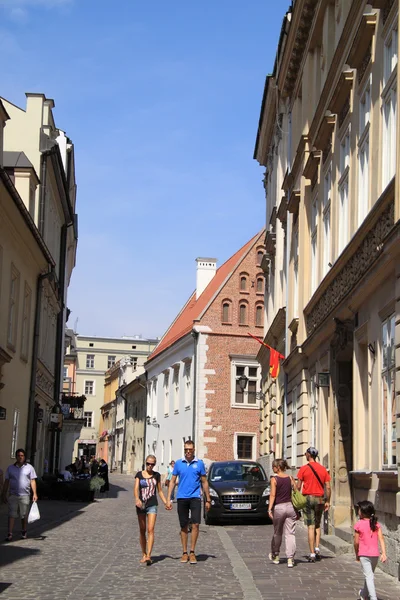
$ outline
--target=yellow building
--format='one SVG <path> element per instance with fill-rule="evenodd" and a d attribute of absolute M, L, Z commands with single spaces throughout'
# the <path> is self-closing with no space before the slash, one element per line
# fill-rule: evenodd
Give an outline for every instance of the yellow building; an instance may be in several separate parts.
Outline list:
<path fill-rule="evenodd" d="M 266 254 L 263 263 L 266 276 L 266 300 L 265 341 L 285 354 L 281 376 L 274 382 L 268 377 L 269 353 L 262 349 L 258 357 L 263 366 L 265 400 L 262 412 L 262 453 L 274 456 L 285 454 L 294 472 L 304 463 L 304 450 L 311 444 L 319 449 L 321 462 L 330 470 L 333 481 L 331 518 L 332 532 L 349 541 L 354 516 L 353 503 L 365 498 L 374 502 L 386 539 L 389 560 L 384 568 L 398 578 L 400 521 L 399 461 L 400 451 L 400 208 L 396 167 L 399 159 L 397 105 L 398 1 L 348 1 L 297 0 L 283 23 L 273 74 L 267 77 L 254 156 L 266 169 L 264 183 L 267 202 Z"/>
<path fill-rule="evenodd" d="M 73 144 L 55 124 L 53 114 L 54 102 L 41 94 L 27 94 L 27 106 L 24 110 L 1 98 L 1 146 L 2 181 L 0 215 L 0 304 L 0 336 L 3 389 L 0 396 L 0 403 L 6 410 L 6 420 L 0 423 L 0 467 L 6 467 L 16 446 L 23 446 L 39 474 L 48 469 L 52 471 L 58 467 L 60 432 L 60 396 L 62 385 L 62 376 L 67 287 L 75 263 L 76 245 L 75 185 Z"/>

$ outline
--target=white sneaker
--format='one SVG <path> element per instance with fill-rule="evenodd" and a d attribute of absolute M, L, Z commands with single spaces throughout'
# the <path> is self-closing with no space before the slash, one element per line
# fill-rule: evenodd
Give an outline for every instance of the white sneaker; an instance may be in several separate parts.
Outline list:
<path fill-rule="evenodd" d="M 294 559 L 292 558 L 288 558 L 287 563 L 288 568 L 293 568 L 294 566 Z"/>
<path fill-rule="evenodd" d="M 268 557 L 270 561 L 274 564 L 279 564 L 279 555 L 274 555 L 271 553 L 269 553 Z"/>

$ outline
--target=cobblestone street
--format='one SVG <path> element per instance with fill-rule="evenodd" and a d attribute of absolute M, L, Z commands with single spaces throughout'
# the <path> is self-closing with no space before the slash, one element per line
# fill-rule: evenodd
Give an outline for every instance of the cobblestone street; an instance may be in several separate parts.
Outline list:
<path fill-rule="evenodd" d="M 279 566 L 271 564 L 267 558 L 272 529 L 269 525 L 230 525 L 223 527 L 209 527 L 202 524 L 198 546 L 198 564 L 194 566 L 179 564 L 181 551 L 176 506 L 171 514 L 160 507 L 153 555 L 154 563 L 151 567 L 139 565 L 140 554 L 137 523 L 132 496 L 133 476 L 112 475 L 110 496 L 88 505 L 43 501 L 38 503 L 43 517 L 36 527 L 30 527 L 28 541 L 20 540 L 18 534 L 12 544 L 0 544 L 0 593 L 2 599 L 25 600 L 29 599 L 50 600 L 110 599 L 117 600 L 155 597 L 167 600 L 190 598 L 197 600 L 214 598 L 242 600 L 258 600 L 264 598 L 272 600 L 315 600 L 320 599 L 339 600 L 354 600 L 361 585 L 361 571 L 352 554 L 336 558 L 325 550 L 322 563 L 309 564 L 305 561 L 306 537 L 302 526 L 298 526 L 296 565 L 295 569 L 288 569 L 284 560 Z M 378 570 L 375 576 L 379 600 L 394 600 L 400 598 L 400 585 Z M 2 508 L 0 532 L 3 540 L 6 533 L 6 513 Z"/>

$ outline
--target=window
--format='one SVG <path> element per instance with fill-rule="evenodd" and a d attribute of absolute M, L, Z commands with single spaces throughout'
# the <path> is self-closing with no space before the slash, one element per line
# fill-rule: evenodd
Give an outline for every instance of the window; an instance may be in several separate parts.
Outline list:
<path fill-rule="evenodd" d="M 163 383 L 164 391 L 164 414 L 167 415 L 169 414 L 169 370 L 164 371 L 164 385 Z"/>
<path fill-rule="evenodd" d="M 94 369 L 95 354 L 87 354 L 86 357 L 86 368 L 89 369 Z"/>
<path fill-rule="evenodd" d="M 262 304 L 257 304 L 255 308 L 255 325 L 258 326 L 262 327 L 263 325 L 263 315 L 264 313 Z"/>
<path fill-rule="evenodd" d="M 68 377 L 68 367 L 64 366 L 63 369 L 63 375 L 64 379 Z"/>
<path fill-rule="evenodd" d="M 94 343 L 90 342 L 92 343 L 89 343 L 89 347 L 94 347 Z"/>
<path fill-rule="evenodd" d="M 385 40 L 384 57 L 384 71 L 382 99 L 383 147 L 386 151 L 382 153 L 382 190 L 386 187 L 395 174 L 396 164 L 396 129 L 397 107 L 397 77 L 395 71 L 398 59 L 397 50 L 397 40 L 398 36 L 397 25 L 396 23 Z"/>
<path fill-rule="evenodd" d="M 85 427 L 90 428 L 94 427 L 93 426 L 93 412 L 91 411 L 85 411 L 84 414 L 85 423 Z"/>
<path fill-rule="evenodd" d="M 92 380 L 87 380 L 85 381 L 84 394 L 87 395 L 94 395 L 94 381 Z"/>
<path fill-rule="evenodd" d="M 331 260 L 331 228 L 330 224 L 331 202 L 331 167 L 330 165 L 324 177 L 324 185 L 323 208 L 323 253 L 322 276 L 324 277 L 328 271 Z"/>
<path fill-rule="evenodd" d="M 164 440 L 162 440 L 161 451 L 161 462 L 162 466 L 164 464 L 165 452 L 165 444 Z"/>
<path fill-rule="evenodd" d="M 231 302 L 227 300 L 224 300 L 222 304 L 222 322 L 225 323 L 231 323 L 232 319 Z"/>
<path fill-rule="evenodd" d="M 11 458 L 15 459 L 15 456 L 18 445 L 19 422 L 20 411 L 18 409 L 14 409 L 13 420 L 12 438 L 11 445 Z"/>
<path fill-rule="evenodd" d="M 292 404 L 291 425 L 292 423 L 291 432 L 291 467 L 296 469 L 297 465 L 297 387 L 294 387 L 292 393 Z"/>
<path fill-rule="evenodd" d="M 175 413 L 179 411 L 179 373 L 180 369 L 178 365 L 177 367 L 174 368 L 173 377 L 173 382 L 174 404 L 174 411 Z"/>
<path fill-rule="evenodd" d="M 171 438 L 169 441 L 169 463 L 170 463 L 172 459 L 172 456 L 173 442 Z"/>
<path fill-rule="evenodd" d="M 239 362 L 232 362 L 233 384 L 232 388 L 234 392 L 233 403 L 234 406 L 256 407 L 258 408 L 257 393 L 259 390 L 259 385 L 260 377 L 259 366 L 255 363 L 250 365 Z M 239 377 L 244 376 L 248 379 L 247 384 L 244 390 L 242 390 L 239 384 Z"/>
<path fill-rule="evenodd" d="M 262 261 L 264 253 L 264 251 L 260 249 L 260 250 L 257 251 L 257 266 L 261 266 Z"/>
<path fill-rule="evenodd" d="M 31 313 L 32 293 L 29 287 L 25 281 L 22 319 L 21 344 L 21 357 L 24 361 L 28 359 L 29 347 L 30 329 Z"/>
<path fill-rule="evenodd" d="M 382 438 L 383 452 L 383 467 L 394 467 L 396 463 L 396 410 L 395 387 L 395 315 L 392 315 L 382 323 L 382 416 L 383 434 Z"/>
<path fill-rule="evenodd" d="M 257 277 L 256 284 L 256 293 L 264 293 L 264 277 Z"/>
<path fill-rule="evenodd" d="M 299 264 L 299 239 L 298 224 L 293 233 L 293 274 L 294 278 L 293 295 L 293 317 L 298 317 L 299 292 L 299 284 L 298 280 Z"/>
<path fill-rule="evenodd" d="M 157 421 L 157 380 L 155 377 L 152 382 L 152 417 L 154 421 Z"/>
<path fill-rule="evenodd" d="M 248 323 L 248 308 L 247 303 L 243 302 L 242 301 L 239 305 L 239 324 L 242 325 L 247 325 Z"/>
<path fill-rule="evenodd" d="M 133 357 L 132 364 L 133 370 L 135 371 L 137 369 L 138 361 L 137 357 Z"/>
<path fill-rule="evenodd" d="M 359 112 L 360 116 L 359 121 L 358 166 L 359 177 L 358 186 L 358 225 L 360 225 L 366 216 L 369 208 L 369 134 L 370 112 L 371 100 L 370 93 L 371 77 L 360 96 Z"/>
<path fill-rule="evenodd" d="M 10 283 L 9 304 L 8 327 L 7 340 L 8 346 L 15 351 L 17 338 L 18 309 L 20 278 L 20 274 L 13 264 L 11 266 L 11 276 Z"/>
<path fill-rule="evenodd" d="M 236 451 L 237 459 L 241 459 L 244 460 L 248 459 L 253 460 L 253 445 L 254 435 L 241 435 L 237 434 L 236 437 Z"/>
<path fill-rule="evenodd" d="M 348 238 L 349 234 L 348 230 L 349 224 L 348 220 L 349 212 L 348 199 L 349 177 L 350 153 L 350 129 L 348 129 L 341 141 L 340 148 L 340 176 L 338 188 L 339 195 L 338 218 L 338 255 L 342 252 L 348 242 Z"/>
<path fill-rule="evenodd" d="M 115 365 L 116 360 L 116 356 L 110 355 L 108 356 L 107 365 L 107 369 L 109 369 Z M 93 358 L 94 360 L 94 355 Z"/>
<path fill-rule="evenodd" d="M 240 276 L 240 291 L 247 291 L 248 289 L 248 275 L 242 273 Z"/>
<path fill-rule="evenodd" d="M 318 278 L 318 254 L 317 241 L 318 213 L 318 196 L 315 196 L 312 201 L 311 214 L 311 294 L 313 294 L 317 286 Z"/>
<path fill-rule="evenodd" d="M 189 408 L 191 404 L 191 393 L 192 395 L 191 386 L 191 361 L 186 361 L 188 362 L 185 362 L 184 370 L 185 390 L 185 408 Z"/>

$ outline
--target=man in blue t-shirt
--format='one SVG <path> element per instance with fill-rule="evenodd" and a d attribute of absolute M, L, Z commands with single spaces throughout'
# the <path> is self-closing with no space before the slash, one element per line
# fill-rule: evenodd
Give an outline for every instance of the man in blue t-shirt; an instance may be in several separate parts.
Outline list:
<path fill-rule="evenodd" d="M 181 539 L 183 551 L 181 562 L 184 563 L 197 564 L 195 549 L 199 532 L 199 526 L 201 519 L 201 487 L 206 498 L 205 510 L 208 511 L 211 503 L 209 489 L 204 462 L 195 456 L 195 448 L 193 440 L 189 440 L 184 443 L 184 458 L 176 461 L 169 486 L 166 506 L 167 510 L 172 508 L 171 499 L 176 483 L 177 478 L 179 477 L 179 483 L 177 497 L 178 514 L 181 530 Z M 189 556 L 187 551 L 188 537 L 189 511 L 190 512 L 192 525 L 191 536 L 191 547 Z"/>

